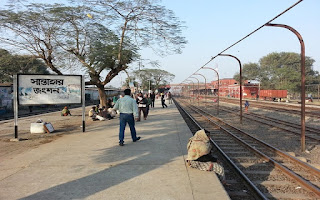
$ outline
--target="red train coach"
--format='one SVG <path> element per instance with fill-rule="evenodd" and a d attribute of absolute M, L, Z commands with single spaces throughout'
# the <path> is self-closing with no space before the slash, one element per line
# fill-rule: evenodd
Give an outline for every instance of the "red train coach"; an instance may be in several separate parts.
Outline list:
<path fill-rule="evenodd" d="M 287 98 L 287 90 L 260 90 L 260 98 L 262 99 L 269 100 L 273 100 L 281 98 Z"/>

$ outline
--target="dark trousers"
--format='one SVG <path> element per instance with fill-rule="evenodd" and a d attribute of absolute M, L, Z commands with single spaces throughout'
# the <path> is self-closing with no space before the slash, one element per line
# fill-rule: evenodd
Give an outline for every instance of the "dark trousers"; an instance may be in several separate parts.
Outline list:
<path fill-rule="evenodd" d="M 143 112 L 143 116 L 145 120 L 147 117 L 147 108 L 145 107 L 138 107 L 138 111 L 139 115 L 138 120 L 139 122 L 141 118 L 141 110 Z"/>
<path fill-rule="evenodd" d="M 161 100 L 163 109 L 165 107 L 167 107 L 166 103 L 165 105 L 165 100 Z"/>
<path fill-rule="evenodd" d="M 154 109 L 155 99 L 152 99 L 151 102 L 151 107 L 153 107 Z"/>
<path fill-rule="evenodd" d="M 131 136 L 133 141 L 137 139 L 136 135 L 135 124 L 134 118 L 133 114 L 127 113 L 120 113 L 120 123 L 119 138 L 119 142 L 122 143 L 123 143 L 124 139 L 124 135 L 126 124 L 128 123 L 130 128 L 131 134 Z"/>

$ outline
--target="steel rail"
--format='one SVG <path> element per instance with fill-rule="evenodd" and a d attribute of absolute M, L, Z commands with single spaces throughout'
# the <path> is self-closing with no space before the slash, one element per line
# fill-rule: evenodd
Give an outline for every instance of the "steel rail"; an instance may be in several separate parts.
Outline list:
<path fill-rule="evenodd" d="M 189 104 L 189 106 L 188 107 L 198 114 L 202 115 L 215 125 L 218 126 L 227 133 L 238 140 L 243 142 L 244 144 L 248 145 L 246 142 L 236 136 L 232 133 L 226 129 L 222 127 L 215 122 L 216 121 L 217 121 L 241 133 L 258 142 L 264 146 L 268 148 L 278 155 L 288 159 L 295 163 L 297 163 L 302 167 L 317 176 L 320 177 L 320 171 L 309 165 L 293 157 L 288 154 L 283 152 L 276 148 L 271 146 L 268 144 L 260 140 L 229 124 L 218 119 L 205 111 L 204 111 Z M 249 145 L 248 147 L 255 151 L 267 160 L 271 162 L 277 167 L 290 177 L 297 181 L 298 182 L 309 190 L 320 196 L 320 189 L 308 181 L 304 179 L 290 170 L 279 163 L 258 150 L 254 148 Z M 200 113 L 201 112 L 205 113 L 205 115 Z M 212 118 L 215 120 L 213 122 Z M 210 116 L 210 118 L 208 117 L 206 116 Z"/>
<path fill-rule="evenodd" d="M 267 125 L 275 127 L 281 130 L 295 134 L 300 136 L 300 133 L 294 132 L 296 131 L 291 130 L 281 127 L 265 122 L 261 121 L 260 122 L 257 118 L 268 121 L 269 122 L 275 122 L 275 123 L 284 125 L 289 126 L 292 128 L 300 128 L 298 124 L 294 124 L 286 121 L 268 117 L 262 116 L 255 113 L 248 113 L 243 117 L 260 123 Z M 316 129 L 311 127 L 306 127 L 306 131 L 314 133 L 317 135 L 320 135 L 320 129 Z M 231 111 L 239 111 L 236 109 L 229 108 L 227 109 L 221 108 L 223 111 L 234 114 L 238 114 L 234 112 Z M 315 138 L 311 136 L 307 136 L 305 137 L 320 142 L 320 138 Z M 251 116 L 254 118 L 252 118 L 247 116 Z M 213 107 L 211 106 L 209 105 L 209 107 Z"/>
<path fill-rule="evenodd" d="M 228 163 L 230 165 L 234 168 L 237 173 L 242 179 L 255 193 L 254 197 L 255 196 L 256 196 L 262 199 L 267 200 L 268 198 L 258 189 L 254 183 L 250 181 L 250 180 L 239 168 L 224 152 L 212 139 L 211 137 L 210 140 L 215 147 L 223 157 Z M 193 116 L 188 113 L 175 99 L 176 98 L 173 98 L 175 105 L 181 109 L 199 128 L 199 129 L 203 129 L 201 125 L 195 120 Z"/>
<path fill-rule="evenodd" d="M 301 161 L 282 151 L 277 148 L 270 145 L 257 138 L 256 138 L 242 130 L 229 124 L 230 123 L 225 122 L 209 113 L 201 109 L 195 107 L 191 105 L 194 108 L 200 110 L 207 115 L 211 116 L 209 117 L 216 119 L 214 120 L 224 124 L 233 129 L 244 134 L 254 140 L 255 140 L 266 147 L 271 149 L 277 154 L 291 160 L 292 161 L 298 163 L 304 168 L 308 170 L 311 170 L 312 173 L 317 176 L 320 177 L 320 170 L 317 169 Z"/>
<path fill-rule="evenodd" d="M 277 105 L 269 105 L 267 106 L 259 105 L 259 102 L 252 102 L 255 103 L 255 106 L 261 108 L 267 108 L 267 109 L 271 107 L 272 108 L 277 111 L 282 111 L 298 115 L 300 115 L 300 111 L 299 110 L 295 110 L 296 106 L 286 105 L 284 109 L 283 104 L 282 107 L 280 107 Z M 307 111 L 304 113 L 308 114 L 309 118 L 311 115 L 311 117 L 320 118 L 320 114 L 311 111 Z M 228 99 L 224 99 L 221 101 L 231 103 L 237 100 Z M 312 108 L 308 108 L 309 110 Z M 316 110 L 318 110 L 320 111 L 319 109 Z M 290 109 L 291 108 L 293 109 Z"/>

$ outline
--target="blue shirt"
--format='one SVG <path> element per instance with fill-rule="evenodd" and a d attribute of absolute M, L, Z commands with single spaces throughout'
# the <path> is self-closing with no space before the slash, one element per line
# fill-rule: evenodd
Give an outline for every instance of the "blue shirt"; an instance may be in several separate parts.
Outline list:
<path fill-rule="evenodd" d="M 122 98 L 118 99 L 114 107 L 113 108 L 117 110 L 119 110 L 120 113 L 133 114 L 137 119 L 138 115 L 138 109 L 136 101 L 128 95 L 126 95 Z"/>

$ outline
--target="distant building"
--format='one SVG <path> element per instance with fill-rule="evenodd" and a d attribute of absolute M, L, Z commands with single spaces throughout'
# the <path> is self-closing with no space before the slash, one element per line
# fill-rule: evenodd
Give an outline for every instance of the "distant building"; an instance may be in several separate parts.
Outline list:
<path fill-rule="evenodd" d="M 229 78 L 225 78 L 227 79 L 220 79 L 219 82 L 219 96 L 227 97 L 240 98 L 240 89 L 239 84 L 235 79 Z M 257 83 L 251 83 L 250 80 L 245 80 L 243 86 L 242 84 L 243 97 L 246 98 L 250 99 L 252 98 L 256 99 L 259 91 L 259 84 Z M 218 81 L 212 81 L 211 84 L 213 87 L 215 92 L 216 91 L 218 90 Z"/>
<path fill-rule="evenodd" d="M 97 87 L 86 87 L 85 90 L 85 96 L 86 100 L 97 101 L 95 100 L 100 100 L 98 89 Z M 117 88 L 105 88 L 105 92 L 107 96 L 107 97 L 111 97 L 116 96 L 120 94 L 122 90 L 121 90 Z"/>
<path fill-rule="evenodd" d="M 12 83 L 0 83 L 0 110 L 12 110 L 13 102 L 13 94 L 12 96 L 13 91 L 13 87 Z"/>

